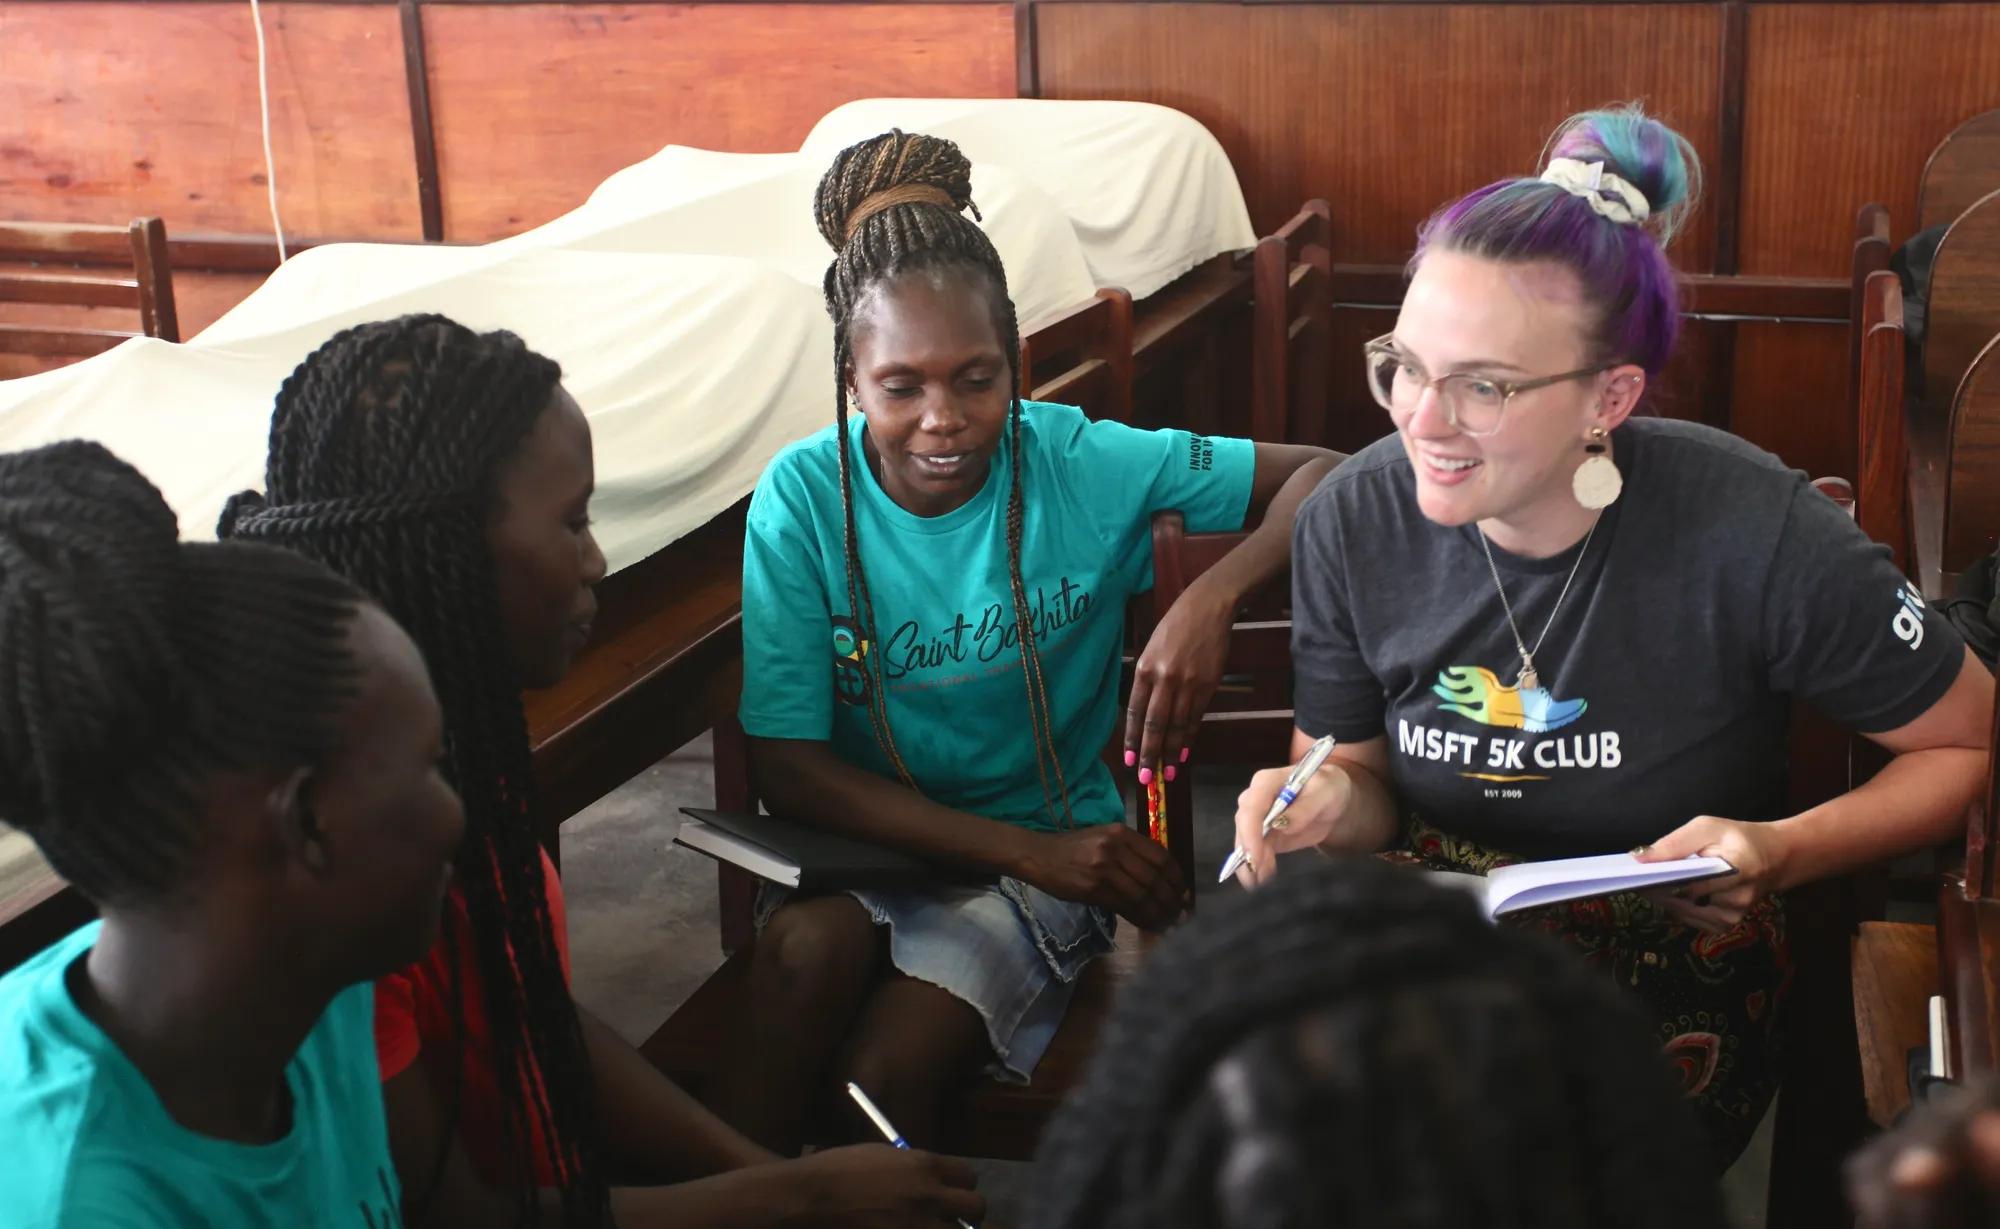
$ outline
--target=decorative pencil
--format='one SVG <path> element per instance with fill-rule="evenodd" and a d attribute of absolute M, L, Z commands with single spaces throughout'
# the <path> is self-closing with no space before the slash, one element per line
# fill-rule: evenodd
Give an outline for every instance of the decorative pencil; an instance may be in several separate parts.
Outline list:
<path fill-rule="evenodd" d="M 1164 848 L 1169 846 L 1166 807 L 1164 768 L 1156 767 L 1146 787 L 1147 831 L 1149 838 Z"/>

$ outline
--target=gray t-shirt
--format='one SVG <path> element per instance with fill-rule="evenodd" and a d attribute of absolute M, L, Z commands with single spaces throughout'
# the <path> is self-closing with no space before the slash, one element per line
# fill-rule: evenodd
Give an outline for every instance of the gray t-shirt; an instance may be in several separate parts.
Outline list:
<path fill-rule="evenodd" d="M 1612 435 L 1625 492 L 1604 514 L 1536 658 L 1540 689 L 1515 688 L 1521 661 L 1474 526 L 1437 526 L 1419 512 L 1411 467 L 1396 435 L 1375 442 L 1329 476 L 1303 505 L 1294 530 L 1295 720 L 1305 734 L 1360 741 L 1384 734 L 1400 806 L 1441 830 L 1495 849 L 1538 859 L 1619 851 L 1658 838 L 1698 815 L 1765 821 L 1783 815 L 1790 699 L 1803 699 L 1840 724 L 1864 733 L 1891 730 L 1916 718 L 1948 690 L 1962 663 L 1962 641 L 1841 509 L 1770 454 L 1711 427 L 1651 417 L 1631 420 Z M 1584 544 L 1547 560 L 1491 551 L 1525 640 L 1532 649 Z"/>

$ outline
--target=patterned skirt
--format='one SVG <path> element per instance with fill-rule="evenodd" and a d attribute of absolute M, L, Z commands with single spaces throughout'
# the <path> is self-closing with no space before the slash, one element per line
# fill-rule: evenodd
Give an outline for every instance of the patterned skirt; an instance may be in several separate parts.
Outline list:
<path fill-rule="evenodd" d="M 1507 915 L 1503 923 L 1557 936 L 1638 997 L 1700 1118 L 1720 1170 L 1733 1163 L 1751 1140 L 1777 1089 L 1777 1008 L 1790 979 L 1791 965 L 1782 904 L 1768 896 L 1727 933 L 1711 935 L 1677 922 L 1648 898 L 1627 893 L 1554 905 Z M 1481 874 L 1522 860 L 1452 837 L 1418 820 L 1407 825 L 1403 847 L 1381 854 L 1385 860 L 1428 868 Z"/>

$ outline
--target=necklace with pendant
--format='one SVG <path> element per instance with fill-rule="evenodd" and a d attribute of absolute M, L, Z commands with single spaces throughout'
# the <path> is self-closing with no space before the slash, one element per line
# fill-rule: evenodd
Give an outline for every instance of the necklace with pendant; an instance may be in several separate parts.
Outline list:
<path fill-rule="evenodd" d="M 1580 568 L 1602 513 L 1593 522 L 1547 621 L 1532 650 L 1526 645 L 1508 599 L 1485 534 L 1474 525 L 1502 604 L 1504 613 L 1521 659 L 1521 667 L 1515 685 L 1522 690 L 1534 690 L 1540 687 L 1539 675 L 1534 662 L 1534 654 L 1539 651 Z"/>

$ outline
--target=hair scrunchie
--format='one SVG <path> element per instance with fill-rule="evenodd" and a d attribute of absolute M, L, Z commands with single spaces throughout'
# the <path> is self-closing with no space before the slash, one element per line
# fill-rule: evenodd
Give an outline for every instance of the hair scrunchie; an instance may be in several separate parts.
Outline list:
<path fill-rule="evenodd" d="M 1602 160 L 1586 163 L 1575 159 L 1558 157 L 1551 160 L 1540 177 L 1541 181 L 1551 183 L 1585 200 L 1596 213 L 1616 223 L 1627 225 L 1639 225 L 1646 221 L 1651 212 L 1650 203 L 1639 189 L 1618 175 L 1606 172 Z"/>

